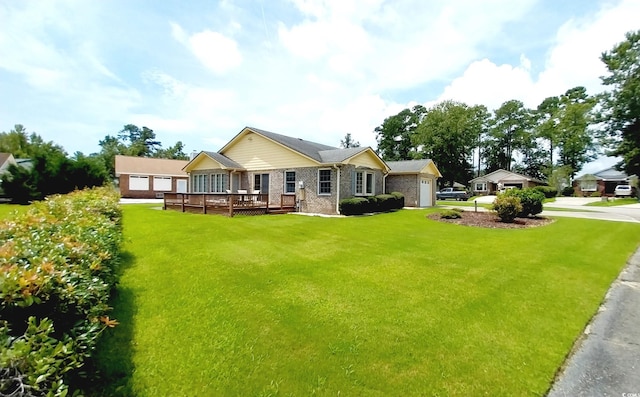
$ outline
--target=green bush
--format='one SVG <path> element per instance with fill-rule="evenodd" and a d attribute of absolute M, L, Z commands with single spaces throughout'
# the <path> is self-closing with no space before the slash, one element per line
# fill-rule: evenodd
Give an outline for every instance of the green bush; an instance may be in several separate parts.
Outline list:
<path fill-rule="evenodd" d="M 543 204 L 545 198 L 544 194 L 539 191 L 532 188 L 528 188 L 524 189 L 509 189 L 500 195 L 503 196 L 518 197 L 523 210 L 516 216 L 521 217 L 534 216 L 542 212 Z"/>
<path fill-rule="evenodd" d="M 558 189 L 552 186 L 537 186 L 533 188 L 534 190 L 539 191 L 544 194 L 545 198 L 553 198 L 557 196 L 558 194 Z"/>
<path fill-rule="evenodd" d="M 339 212 L 343 215 L 360 215 L 365 213 L 386 212 L 397 209 L 401 209 L 404 205 L 404 196 L 400 193 L 395 192 L 391 194 L 383 194 L 375 196 L 361 197 L 355 197 L 344 199 L 339 202 Z"/>
<path fill-rule="evenodd" d="M 440 214 L 440 218 L 449 219 L 458 219 L 462 217 L 461 212 L 463 211 L 458 211 L 455 209 L 449 209 L 442 211 Z"/>
<path fill-rule="evenodd" d="M 590 194 L 590 197 L 600 197 L 602 196 L 601 192 L 597 191 L 595 191 Z"/>
<path fill-rule="evenodd" d="M 11 380 L 6 383 L 0 382 L 0 394 L 22 385 L 34 395 L 65 395 L 68 389 L 68 376 L 81 367 L 95 348 L 98 336 L 105 328 L 115 326 L 117 322 L 109 318 L 108 300 L 118 278 L 118 261 L 122 233 L 118 194 L 111 189 L 99 188 L 59 196 L 53 196 L 42 202 L 36 203 L 29 211 L 0 223 L 0 318 L 5 319 L 0 325 L 0 368 L 5 369 Z"/>
<path fill-rule="evenodd" d="M 510 223 L 514 221 L 518 214 L 522 212 L 523 208 L 520 201 L 520 198 L 514 195 L 500 194 L 494 201 L 492 205 L 492 210 L 495 211 L 502 222 Z M 516 190 L 515 188 L 510 190 Z"/>
<path fill-rule="evenodd" d="M 567 186 L 562 189 L 562 196 L 566 197 L 570 197 L 574 195 L 575 192 L 573 187 L 569 186 Z"/>

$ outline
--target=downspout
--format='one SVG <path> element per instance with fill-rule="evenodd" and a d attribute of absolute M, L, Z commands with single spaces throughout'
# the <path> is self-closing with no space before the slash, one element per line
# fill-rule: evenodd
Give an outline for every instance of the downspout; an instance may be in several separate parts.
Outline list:
<path fill-rule="evenodd" d="M 386 179 L 388 175 L 388 172 L 384 172 L 386 173 L 383 173 L 383 188 L 382 193 L 384 194 L 388 193 L 386 191 Z"/>
<path fill-rule="evenodd" d="M 340 192 L 340 168 L 338 164 L 334 164 L 333 166 L 336 170 L 337 177 L 336 204 L 336 214 L 339 214 L 339 210 Z"/>

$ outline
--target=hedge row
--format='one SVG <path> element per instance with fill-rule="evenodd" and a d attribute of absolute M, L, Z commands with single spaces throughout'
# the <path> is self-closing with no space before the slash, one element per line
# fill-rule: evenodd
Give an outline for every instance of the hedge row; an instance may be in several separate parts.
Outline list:
<path fill-rule="evenodd" d="M 360 215 L 365 213 L 386 212 L 404 207 L 404 197 L 402 193 L 397 192 L 393 192 L 390 194 L 383 194 L 375 196 L 363 197 L 355 197 L 341 200 L 339 203 L 339 210 L 342 215 Z"/>
<path fill-rule="evenodd" d="M 69 377 L 77 373 L 95 348 L 99 334 L 106 328 L 115 326 L 117 322 L 109 317 L 108 300 L 118 278 L 118 260 L 122 238 L 121 213 L 118 205 L 119 195 L 111 189 L 97 188 L 54 197 L 35 204 L 29 211 L 0 222 L 0 384 L 0 395 L 27 395 L 66 396 L 69 389 Z"/>

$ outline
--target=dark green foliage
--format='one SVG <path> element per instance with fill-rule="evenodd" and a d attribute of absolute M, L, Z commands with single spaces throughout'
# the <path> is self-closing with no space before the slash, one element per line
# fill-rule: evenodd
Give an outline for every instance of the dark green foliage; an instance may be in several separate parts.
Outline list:
<path fill-rule="evenodd" d="M 383 194 L 375 196 L 346 198 L 340 201 L 339 206 L 339 210 L 342 215 L 359 215 L 367 213 L 386 212 L 397 209 L 401 209 L 404 205 L 404 197 L 401 193 L 395 192 L 391 194 Z"/>
<path fill-rule="evenodd" d="M 108 300 L 118 278 L 118 261 L 122 232 L 117 192 L 104 188 L 77 192 L 66 196 L 56 196 L 35 205 L 30 210 L 5 221 L 0 226 L 0 318 L 5 320 L 0 322 L 0 367 L 11 380 L 7 383 L 0 382 L 0 394 L 9 392 L 22 384 L 34 395 L 66 395 L 69 380 L 92 354 L 99 335 L 106 328 L 114 326 L 118 323 L 107 316 L 110 310 Z"/>
<path fill-rule="evenodd" d="M 501 196 L 514 197 L 520 198 L 519 199 L 522 209 L 517 216 L 520 217 L 534 216 L 542 212 L 544 199 L 545 197 L 543 193 L 532 188 L 527 188 L 525 189 L 510 189 L 499 195 Z"/>
<path fill-rule="evenodd" d="M 533 188 L 533 189 L 540 192 L 544 194 L 545 198 L 552 198 L 557 196 L 558 195 L 558 191 L 555 187 L 551 186 L 537 186 Z"/>
<path fill-rule="evenodd" d="M 442 211 L 440 214 L 440 218 L 449 219 L 458 219 L 462 217 L 461 212 L 463 211 L 459 211 L 456 209 L 449 209 Z"/>
<path fill-rule="evenodd" d="M 376 138 L 378 143 L 377 152 L 381 158 L 388 161 L 407 160 L 416 157 L 416 149 L 413 145 L 412 140 L 416 130 L 426 111 L 424 107 L 420 105 L 416 105 L 411 109 L 405 109 L 396 115 L 386 118 L 381 125 L 375 128 Z"/>
<path fill-rule="evenodd" d="M 562 196 L 566 197 L 570 197 L 574 195 L 575 193 L 575 192 L 574 188 L 570 186 L 567 186 L 562 189 Z"/>
<path fill-rule="evenodd" d="M 520 198 L 516 196 L 511 195 L 500 194 L 494 201 L 492 205 L 492 210 L 496 212 L 496 213 L 502 222 L 510 223 L 514 221 L 518 214 L 522 212 L 523 208 L 520 202 Z"/>

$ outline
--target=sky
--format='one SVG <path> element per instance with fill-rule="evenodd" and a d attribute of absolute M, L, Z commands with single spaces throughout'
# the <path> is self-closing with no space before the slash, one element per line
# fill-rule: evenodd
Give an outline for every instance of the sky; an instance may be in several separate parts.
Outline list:
<path fill-rule="evenodd" d="M 487 106 L 491 110 L 514 98 L 533 109 L 547 97 L 559 95 L 576 86 L 584 86 L 591 95 L 604 90 L 599 78 L 607 73 L 599 55 L 623 40 L 626 32 L 639 29 L 640 0 L 462 0 L 440 1 L 406 0 L 198 0 L 188 1 L 124 0 L 94 1 L 77 0 L 27 1 L 0 0 L 0 131 L 9 132 L 16 123 L 63 147 L 70 154 L 99 152 L 99 141 L 108 135 L 115 136 L 127 123 L 152 128 L 165 148 L 183 141 L 187 153 L 204 150 L 217 151 L 247 125 L 338 147 L 347 132 L 363 146 L 377 147 L 374 129 L 390 116 L 419 103 L 429 107 L 446 99 Z M 604 157 L 582 169 L 593 173 L 615 163 L 615 159 Z"/>

